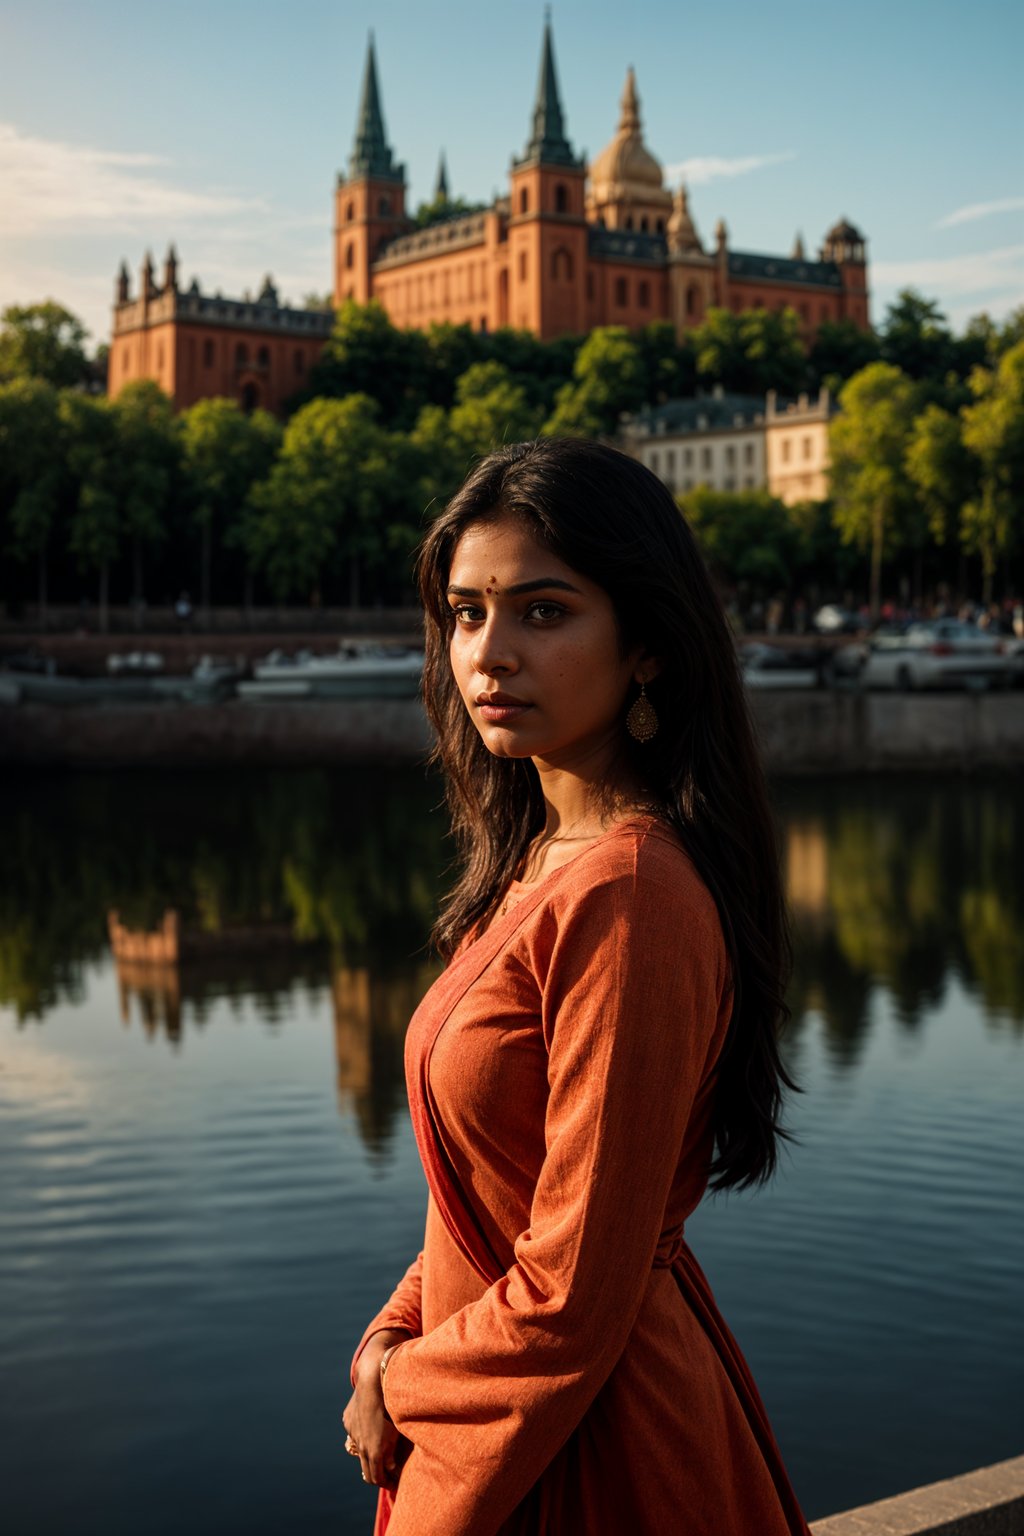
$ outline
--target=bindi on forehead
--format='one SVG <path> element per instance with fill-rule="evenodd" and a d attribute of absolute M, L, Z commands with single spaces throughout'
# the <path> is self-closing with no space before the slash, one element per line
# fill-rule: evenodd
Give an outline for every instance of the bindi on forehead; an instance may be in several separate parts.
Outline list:
<path fill-rule="evenodd" d="M 490 584 L 486 586 L 486 593 L 497 595 L 499 590 L 496 585 L 496 576 L 492 575 L 489 579 Z"/>

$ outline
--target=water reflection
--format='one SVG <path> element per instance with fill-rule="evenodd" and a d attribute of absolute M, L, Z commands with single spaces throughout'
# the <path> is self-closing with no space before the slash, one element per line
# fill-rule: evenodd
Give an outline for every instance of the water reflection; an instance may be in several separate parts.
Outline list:
<path fill-rule="evenodd" d="M 58 1001 L 80 997 L 84 966 L 109 952 L 115 963 L 122 1020 L 180 1049 L 189 1028 L 203 1029 L 215 1000 L 249 998 L 270 1021 L 288 1018 L 288 995 L 297 987 L 329 988 L 333 1008 L 339 1106 L 354 1115 L 367 1148 L 383 1148 L 403 1107 L 402 1044 L 407 1019 L 436 971 L 423 948 L 449 853 L 437 782 L 407 770 L 47 778 L 7 782 L 8 830 L 0 852 L 0 999 L 22 1024 L 43 1019 Z M 1012 941 L 1024 918 L 1019 869 L 1024 836 L 1021 789 L 1009 780 L 882 780 L 776 785 L 789 897 L 795 921 L 797 963 L 790 994 L 794 1046 L 811 1011 L 821 1016 L 830 1056 L 839 1067 L 858 1060 L 869 1026 L 872 989 L 882 984 L 905 1031 L 917 1030 L 955 980 L 976 998 L 990 1027 L 1021 1032 L 1024 1021 L 1024 951 Z"/>

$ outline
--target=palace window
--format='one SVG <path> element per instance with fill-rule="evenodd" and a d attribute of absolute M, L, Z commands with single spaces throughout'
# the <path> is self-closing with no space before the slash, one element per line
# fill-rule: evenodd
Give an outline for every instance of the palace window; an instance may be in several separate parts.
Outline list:
<path fill-rule="evenodd" d="M 235 361 L 236 367 L 244 367 L 248 365 L 249 359 L 248 347 L 244 342 L 240 342 L 236 345 L 235 354 Z"/>
<path fill-rule="evenodd" d="M 304 375 L 306 363 L 304 350 L 300 348 L 295 350 L 293 361 L 294 371 L 297 376 Z"/>
<path fill-rule="evenodd" d="M 658 474 L 660 465 L 660 457 L 658 451 L 652 451 L 650 457 L 650 466 L 649 466 L 653 473 Z"/>
<path fill-rule="evenodd" d="M 640 217 L 639 225 L 640 231 L 645 233 L 648 232 L 649 226 L 648 217 L 645 215 Z"/>
<path fill-rule="evenodd" d="M 665 232 L 665 223 L 664 219 L 659 217 L 656 222 L 656 230 L 659 235 L 663 235 Z"/>
<path fill-rule="evenodd" d="M 347 269 L 351 269 L 354 264 L 354 256 L 355 252 L 353 243 L 349 243 L 346 247 L 345 254 L 345 265 Z"/>
<path fill-rule="evenodd" d="M 731 467 L 735 464 L 735 446 L 731 444 L 726 446 L 725 453 L 725 463 Z"/>
<path fill-rule="evenodd" d="M 812 440 L 810 436 L 805 436 L 802 440 L 803 459 L 807 460 L 812 457 Z"/>
<path fill-rule="evenodd" d="M 595 295 L 594 277 L 592 273 L 588 273 L 586 281 L 586 295 L 588 300 L 593 300 Z"/>
<path fill-rule="evenodd" d="M 560 247 L 552 254 L 551 272 L 552 278 L 557 281 L 571 281 L 573 277 L 573 265 L 571 253 L 565 247 Z"/>
<path fill-rule="evenodd" d="M 709 470 L 712 466 L 712 452 L 709 446 L 702 449 L 702 467 Z"/>
<path fill-rule="evenodd" d="M 525 282 L 527 278 L 527 252 L 520 252 L 519 257 L 519 281 Z"/>
<path fill-rule="evenodd" d="M 699 301 L 699 291 L 695 285 L 689 285 L 686 291 L 686 316 L 692 318 L 698 313 Z"/>
<path fill-rule="evenodd" d="M 164 364 L 164 349 L 163 344 L 160 344 L 157 349 L 157 355 L 156 364 L 158 372 L 163 370 Z"/>
<path fill-rule="evenodd" d="M 747 443 L 744 448 L 744 462 L 749 465 L 753 463 L 754 457 L 754 448 L 752 443 Z"/>
<path fill-rule="evenodd" d="M 650 305 L 650 292 L 648 280 L 641 280 L 638 286 L 638 302 L 641 308 L 648 308 Z"/>
<path fill-rule="evenodd" d="M 555 188 L 555 211 L 559 213 L 566 213 L 568 210 L 568 190 L 564 184 L 558 183 Z"/>
<path fill-rule="evenodd" d="M 624 223 L 624 228 L 628 230 L 632 231 L 634 227 L 634 222 L 632 214 L 626 216 Z"/>
<path fill-rule="evenodd" d="M 789 439 L 784 439 L 781 445 L 781 458 L 783 462 L 789 462 L 791 445 Z"/>
<path fill-rule="evenodd" d="M 209 368 L 214 365 L 215 355 L 215 348 L 213 340 L 208 339 L 204 341 L 203 356 L 203 363 L 204 367 Z"/>
<path fill-rule="evenodd" d="M 692 467 L 693 457 L 693 451 L 689 446 L 683 450 L 683 461 L 686 468 Z"/>
<path fill-rule="evenodd" d="M 627 280 L 623 277 L 618 277 L 615 282 L 615 304 L 620 307 L 625 307 L 628 301 Z"/>
<path fill-rule="evenodd" d="M 388 216 L 391 212 L 391 205 L 390 198 L 383 196 L 378 199 L 378 214 L 381 216 Z"/>
<path fill-rule="evenodd" d="M 519 210 L 520 214 L 525 214 L 529 208 L 529 196 L 528 189 L 524 187 L 520 190 L 519 197 Z"/>
<path fill-rule="evenodd" d="M 666 451 L 666 469 L 668 474 L 674 475 L 676 468 L 676 452 L 673 448 Z"/>
<path fill-rule="evenodd" d="M 349 201 L 346 207 L 345 214 L 346 221 L 351 222 L 355 216 L 354 205 L 352 201 Z"/>
<path fill-rule="evenodd" d="M 268 368 L 270 365 L 270 352 L 268 346 L 264 345 L 259 348 L 258 357 L 258 362 L 261 367 Z"/>

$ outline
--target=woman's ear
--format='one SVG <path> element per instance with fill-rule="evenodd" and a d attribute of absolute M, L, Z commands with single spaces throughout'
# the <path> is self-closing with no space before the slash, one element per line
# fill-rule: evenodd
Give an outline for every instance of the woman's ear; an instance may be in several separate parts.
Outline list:
<path fill-rule="evenodd" d="M 634 671 L 634 678 L 637 684 L 646 684 L 650 682 L 662 671 L 662 659 L 645 654 L 638 663 Z"/>

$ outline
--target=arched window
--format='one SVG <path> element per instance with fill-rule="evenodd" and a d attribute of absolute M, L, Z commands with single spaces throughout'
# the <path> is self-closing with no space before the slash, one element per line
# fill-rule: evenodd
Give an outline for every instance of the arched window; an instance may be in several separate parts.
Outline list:
<path fill-rule="evenodd" d="M 620 307 L 625 307 L 628 301 L 627 279 L 623 277 L 620 277 L 615 280 L 615 304 Z"/>
<path fill-rule="evenodd" d="M 688 318 L 692 318 L 698 314 L 699 310 L 699 293 L 696 285 L 689 285 L 686 291 L 686 314 Z"/>
<path fill-rule="evenodd" d="M 528 268 L 526 252 L 520 252 L 519 259 L 519 279 L 522 283 L 526 281 Z"/>
<path fill-rule="evenodd" d="M 645 215 L 640 217 L 639 227 L 641 232 L 648 232 L 649 228 L 649 224 L 648 217 Z"/>
<path fill-rule="evenodd" d="M 208 339 L 204 341 L 203 356 L 203 361 L 204 367 L 209 368 L 214 365 L 215 353 L 214 340 Z"/>
<path fill-rule="evenodd" d="M 346 204 L 345 217 L 347 222 L 353 221 L 355 214 L 354 203 L 350 201 Z"/>
<path fill-rule="evenodd" d="M 235 361 L 236 367 L 241 368 L 247 366 L 249 361 L 249 354 L 247 345 L 243 342 L 239 342 L 236 346 L 235 353 Z"/>
<path fill-rule="evenodd" d="M 659 235 L 663 235 L 665 232 L 665 223 L 664 219 L 659 217 L 656 222 L 656 230 Z"/>
<path fill-rule="evenodd" d="M 551 264 L 551 274 L 554 281 L 572 282 L 573 274 L 573 262 L 571 252 L 564 247 L 560 247 L 553 252 Z"/>
<path fill-rule="evenodd" d="M 568 212 L 568 203 L 569 203 L 567 187 L 562 183 L 557 183 L 555 189 L 555 211 L 559 213 L 564 213 Z"/>
<path fill-rule="evenodd" d="M 163 344 L 160 344 L 157 349 L 157 355 L 156 364 L 158 372 L 163 370 L 164 364 L 164 349 Z"/>
<path fill-rule="evenodd" d="M 641 308 L 649 308 L 650 304 L 650 288 L 648 280 L 640 280 L 638 287 L 638 302 Z"/>
<path fill-rule="evenodd" d="M 300 376 L 304 374 L 306 365 L 305 360 L 305 354 L 303 348 L 295 349 L 293 363 L 296 376 Z"/>
<path fill-rule="evenodd" d="M 350 242 L 347 245 L 345 251 L 345 263 L 346 269 L 350 269 L 354 266 L 355 250 L 354 244 Z"/>
<path fill-rule="evenodd" d="M 524 187 L 520 189 L 519 198 L 519 210 L 520 214 L 525 214 L 529 208 L 529 196 L 528 189 Z"/>
<path fill-rule="evenodd" d="M 268 346 L 263 345 L 259 348 L 258 355 L 258 363 L 261 368 L 269 368 L 270 364 L 270 351 Z"/>

